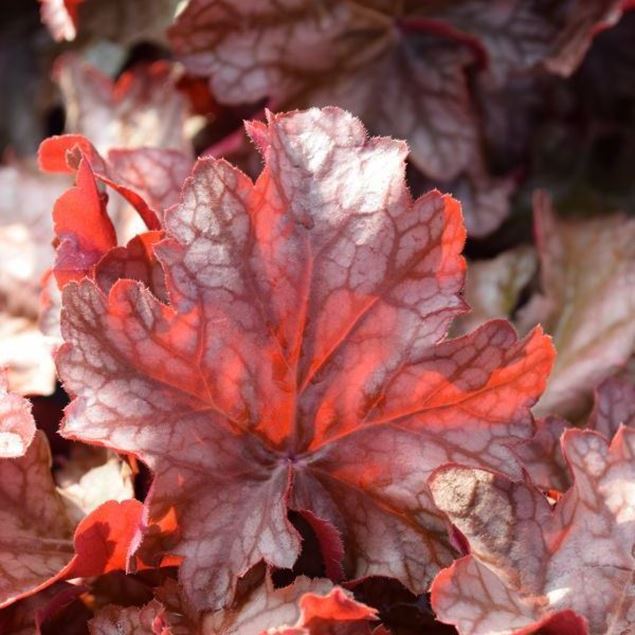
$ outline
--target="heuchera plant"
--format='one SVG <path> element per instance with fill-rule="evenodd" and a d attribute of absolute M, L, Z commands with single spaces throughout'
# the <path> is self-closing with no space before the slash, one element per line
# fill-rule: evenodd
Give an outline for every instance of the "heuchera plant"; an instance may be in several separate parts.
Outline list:
<path fill-rule="evenodd" d="M 2 6 L 0 52 L 0 163 L 0 635 L 530 635 L 635 635 L 635 233 L 632 162 L 635 155 L 634 0 L 586 0 L 41 0 Z"/>

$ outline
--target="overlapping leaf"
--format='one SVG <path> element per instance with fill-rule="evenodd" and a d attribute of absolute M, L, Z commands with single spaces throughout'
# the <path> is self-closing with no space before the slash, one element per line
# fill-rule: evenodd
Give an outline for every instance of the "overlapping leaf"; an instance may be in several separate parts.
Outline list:
<path fill-rule="evenodd" d="M 70 561 L 73 554 L 71 539 L 72 527 L 66 516 L 62 500 L 57 493 L 50 469 L 50 452 L 45 436 L 40 432 L 36 432 L 29 402 L 17 395 L 8 393 L 5 378 L 1 374 L 0 407 L 0 532 L 0 607 L 6 606 L 19 598 L 30 594 L 50 583 L 51 579 Z"/>
<path fill-rule="evenodd" d="M 38 327 L 38 299 L 41 277 L 52 262 L 53 252 L 51 245 L 51 209 L 54 201 L 68 186 L 68 181 L 65 177 L 38 174 L 36 167 L 25 161 L 0 167 L 0 367 L 7 368 L 11 389 L 22 394 L 49 394 L 53 389 L 55 372 L 51 354 L 52 342 L 43 336 Z"/>
<path fill-rule="evenodd" d="M 185 622 L 181 607 L 170 607 L 155 599 L 144 606 L 125 608 L 111 604 L 100 611 L 89 624 L 92 635 L 176 635 L 195 632 L 201 635 L 324 635 L 328 633 L 343 635 L 382 635 L 388 633 L 382 627 L 374 628 L 377 617 L 375 610 L 353 599 L 350 593 L 324 579 L 311 580 L 305 577 L 300 577 L 287 587 L 275 589 L 269 580 L 245 592 L 231 608 L 207 615 L 199 623 Z M 164 590 L 158 589 L 159 596 Z"/>
<path fill-rule="evenodd" d="M 109 288 L 119 276 L 141 280 L 160 298 L 165 296 L 163 272 L 152 250 L 152 246 L 162 238 L 161 227 L 162 210 L 177 201 L 182 182 L 192 165 L 188 156 L 179 152 L 145 148 L 128 151 L 112 150 L 105 160 L 86 138 L 78 135 L 63 135 L 45 140 L 40 146 L 39 159 L 42 169 L 51 172 L 75 172 L 76 184 L 57 200 L 53 209 L 54 227 L 57 245 L 57 254 L 53 272 L 60 288 L 72 280 L 78 280 L 87 275 L 94 276 L 101 286 Z M 107 199 L 99 185 L 106 185 L 130 203 L 147 226 L 154 230 L 136 235 L 126 246 L 118 247 L 115 229 L 106 208 Z"/>
<path fill-rule="evenodd" d="M 571 483 L 571 477 L 561 450 L 560 440 L 563 433 L 569 425 L 567 421 L 559 417 L 551 416 L 537 421 L 536 434 L 532 438 L 517 445 L 516 452 L 536 484 L 547 490 L 551 489 L 563 492 L 567 490 Z M 611 441 L 621 425 L 635 427 L 635 381 L 632 375 L 624 371 L 602 382 L 595 391 L 594 407 L 584 428 L 601 433 L 606 439 Z"/>
<path fill-rule="evenodd" d="M 130 467 L 118 457 L 102 448 L 96 448 L 83 445 L 73 447 L 69 458 L 62 461 L 62 467 L 56 471 L 55 477 L 59 490 L 65 501 L 68 517 L 77 524 L 85 516 L 107 501 L 122 501 L 134 498 L 133 481 Z"/>
<path fill-rule="evenodd" d="M 467 225 L 470 235 L 483 236 L 495 230 L 508 214 L 510 196 L 517 184 L 510 175 L 487 166 L 484 137 L 500 117 L 483 111 L 482 102 L 511 80 L 545 68 L 569 75 L 580 62 L 598 24 L 613 24 L 619 17 L 618 0 L 591 0 L 587 2 L 546 3 L 505 0 L 493 3 L 482 0 L 404 2 L 397 0 L 360 0 L 316 2 L 312 0 L 294 0 L 282 4 L 272 0 L 234 4 L 219 0 L 191 0 L 178 17 L 169 35 L 173 47 L 192 73 L 209 77 L 212 91 L 220 102 L 233 105 L 267 99 L 273 109 L 333 104 L 345 107 L 366 121 L 372 132 L 402 137 L 409 141 L 412 161 L 439 186 L 466 197 Z"/>
<path fill-rule="evenodd" d="M 184 133 L 187 110 L 185 98 L 175 87 L 176 69 L 169 63 L 162 61 L 147 65 L 139 65 L 124 73 L 116 82 L 76 55 L 68 53 L 58 59 L 55 66 L 55 76 L 62 93 L 66 110 L 66 132 L 86 135 L 101 153 L 113 148 L 155 147 L 178 150 L 187 154 L 191 153 L 191 146 Z"/>
<path fill-rule="evenodd" d="M 479 326 L 490 318 L 510 318 L 515 310 L 520 294 L 535 273 L 537 266 L 535 251 L 531 248 L 523 246 L 502 253 L 494 259 L 472 262 L 469 268 L 466 284 L 465 297 L 471 309 L 469 313 L 459 318 L 455 325 L 455 332 L 464 333 Z"/>
<path fill-rule="evenodd" d="M 6 392 L 6 380 L 0 375 L 0 498 L 2 502 L 0 513 L 0 607 L 8 606 L 20 598 L 28 596 L 60 579 L 97 575 L 126 566 L 130 544 L 140 526 L 142 505 L 137 501 L 131 499 L 121 503 L 109 501 L 96 508 L 75 527 L 67 512 L 64 501 L 56 488 L 51 471 L 51 454 L 45 435 L 40 431 L 36 431 L 29 402 L 17 395 Z"/>
<path fill-rule="evenodd" d="M 89 622 L 89 628 L 91 635 L 171 635 L 172 631 L 166 623 L 165 608 L 157 600 L 153 600 L 143 607 L 122 607 L 114 605 L 107 606 L 99 611 L 96 617 Z"/>
<path fill-rule="evenodd" d="M 202 627 L 202 633 L 207 634 L 216 633 L 223 635 L 317 635 L 323 633 L 336 633 L 340 635 L 369 635 L 374 632 L 378 635 L 383 635 L 386 631 L 382 629 L 373 631 L 373 622 L 378 618 L 375 610 L 354 600 L 351 594 L 338 587 L 334 587 L 328 580 L 317 579 L 313 580 L 301 577 L 288 587 L 274 590 L 270 584 L 262 584 L 242 599 L 241 603 L 231 609 L 215 613 L 206 618 Z"/>
<path fill-rule="evenodd" d="M 513 481 L 496 473 L 450 465 L 442 468 L 432 476 L 431 486 L 435 502 L 468 539 L 472 552 L 438 575 L 432 587 L 432 606 L 441 620 L 456 625 L 461 634 L 502 634 L 534 632 L 546 620 L 572 620 L 572 615 L 557 615 L 572 610 L 579 616 L 575 633 L 585 633 L 584 621 L 590 634 L 629 633 L 635 626 L 635 588 L 633 584 L 635 532 L 635 429 L 622 427 L 610 444 L 597 432 L 571 430 L 563 435 L 563 450 L 574 476 L 574 484 L 553 509 L 545 497 L 528 481 Z"/>
<path fill-rule="evenodd" d="M 537 408 L 540 413 L 555 413 L 566 416 L 580 416 L 589 405 L 591 392 L 595 386 L 627 361 L 635 348 L 635 296 L 632 291 L 635 280 L 635 220 L 619 215 L 569 223 L 557 219 L 554 215 L 547 194 L 539 191 L 535 196 L 536 234 L 541 270 L 542 293 L 533 297 L 518 319 L 521 332 L 539 321 L 553 337 L 558 354 L 551 381 Z"/>
<path fill-rule="evenodd" d="M 424 484 L 424 476 L 446 460 L 457 460 L 520 474 L 510 446 L 532 433 L 529 407 L 540 394 L 554 354 L 547 339 L 537 330 L 520 342 L 506 322 L 492 322 L 464 338 L 441 343 L 451 319 L 465 307 L 460 297 L 464 266 L 460 253 L 465 235 L 457 202 L 434 191 L 413 202 L 404 182 L 405 145 L 383 138 L 369 139 L 358 120 L 334 108 L 271 116 L 268 125 L 251 124 L 248 130 L 265 157 L 266 168 L 255 183 L 221 160 L 200 160 L 185 185 L 182 202 L 165 217 L 166 240 L 154 248 L 166 272 L 169 305 L 158 301 L 142 283 L 117 280 L 107 295 L 90 279 L 64 288 L 64 346 L 57 361 L 66 387 L 75 397 L 63 424 L 62 435 L 133 453 L 148 464 L 156 477 L 146 506 L 149 525 L 174 514 L 179 528 L 164 543 L 165 550 L 184 558 L 179 575 L 189 598 L 199 609 L 227 603 L 239 575 L 261 560 L 278 567 L 291 567 L 299 552 L 299 536 L 287 519 L 287 508 L 302 511 L 328 541 L 344 540 L 347 576 L 390 575 L 421 593 L 436 570 L 453 556 L 444 524 Z"/>
<path fill-rule="evenodd" d="M 396 25 L 398 3 L 346 2 L 317 3 L 295 0 L 284 7 L 269 1 L 233 6 L 214 0 L 194 0 L 179 16 L 171 32 L 171 43 L 193 73 L 209 76 L 213 92 L 224 103 L 241 103 L 269 97 L 272 107 L 337 104 L 350 110 L 366 121 L 374 132 L 408 138 L 413 158 L 429 175 L 449 179 L 458 174 L 472 158 L 477 138 L 476 123 L 470 108 L 465 69 L 472 59 L 469 50 L 439 37 L 432 32 L 415 33 L 410 37 Z"/>
<path fill-rule="evenodd" d="M 48 584 L 70 561 L 73 555 L 72 536 L 73 528 L 66 515 L 63 502 L 56 490 L 50 470 L 50 451 L 44 435 L 39 431 L 22 457 L 0 459 L 0 494 L 2 501 L 0 516 L 0 606 L 6 606 L 19 598 L 32 593 Z"/>

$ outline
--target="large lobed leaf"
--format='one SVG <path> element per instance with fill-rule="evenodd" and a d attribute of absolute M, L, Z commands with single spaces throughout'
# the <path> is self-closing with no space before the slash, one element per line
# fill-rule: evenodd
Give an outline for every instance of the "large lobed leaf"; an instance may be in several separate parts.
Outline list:
<path fill-rule="evenodd" d="M 200 159 L 184 187 L 182 202 L 165 214 L 166 239 L 154 248 L 165 270 L 169 302 L 160 302 L 142 282 L 120 278 L 106 293 L 91 279 L 64 288 L 63 346 L 57 360 L 66 389 L 75 396 L 60 430 L 64 436 L 132 453 L 147 463 L 155 476 L 146 504 L 148 526 L 174 516 L 179 529 L 164 539 L 164 550 L 184 558 L 179 574 L 189 599 L 199 609 L 221 607 L 231 598 L 237 577 L 262 560 L 275 567 L 291 567 L 300 551 L 300 537 L 287 518 L 287 509 L 299 510 L 318 533 L 331 576 L 339 575 L 342 540 L 345 575 L 355 578 L 378 574 L 396 577 L 412 589 L 422 593 L 438 568 L 449 563 L 453 554 L 442 515 L 435 509 L 424 480 L 427 474 L 450 459 L 521 475 L 510 446 L 533 433 L 529 409 L 541 392 L 553 358 L 552 346 L 538 329 L 520 342 L 509 325 L 498 320 L 461 339 L 442 342 L 452 317 L 465 309 L 460 296 L 465 265 L 460 253 L 465 236 L 458 202 L 435 191 L 413 201 L 404 182 L 405 143 L 367 136 L 360 122 L 343 110 L 328 108 L 270 116 L 267 124 L 249 124 L 249 132 L 264 156 L 265 168 L 255 183 L 222 160 Z"/>
<path fill-rule="evenodd" d="M 597 432 L 573 430 L 565 432 L 562 439 L 563 450 L 574 477 L 574 484 L 553 509 L 545 497 L 528 481 L 513 481 L 500 474 L 451 465 L 440 468 L 430 480 L 435 501 L 470 542 L 470 553 L 439 574 L 432 585 L 432 606 L 441 620 L 456 625 L 462 635 L 490 635 L 533 632 L 546 620 L 572 620 L 571 610 L 578 614 L 576 629 L 566 630 L 563 623 L 554 632 L 586 633 L 597 634 L 631 632 L 635 626 L 635 590 L 633 574 L 635 567 L 635 429 L 622 427 L 610 444 Z"/>
<path fill-rule="evenodd" d="M 565 75 L 573 71 L 588 47 L 596 24 L 612 16 L 620 0 L 592 0 L 557 3 L 516 0 L 437 0 L 430 2 L 391 0 L 285 0 L 260 0 L 236 3 L 219 0 L 190 0 L 169 32 L 172 46 L 192 73 L 208 77 L 214 95 L 223 103 L 236 104 L 268 98 L 273 109 L 333 104 L 347 108 L 367 122 L 373 132 L 404 137 L 410 142 L 412 160 L 431 178 L 450 181 L 480 160 L 478 116 L 467 77 L 468 69 L 481 71 L 489 82 L 499 85 L 510 75 L 517 75 L 543 64 Z M 503 219 L 484 219 L 491 230 Z"/>
<path fill-rule="evenodd" d="M 337 104 L 350 110 L 367 122 L 373 131 L 408 138 L 413 158 L 428 174 L 441 178 L 454 178 L 472 158 L 477 137 L 476 121 L 470 109 L 465 68 L 472 60 L 469 50 L 428 32 L 408 38 L 396 25 L 398 2 L 334 2 L 318 3 L 302 0 L 281 4 L 267 0 L 233 6 L 217 0 L 193 0 L 183 11 L 170 31 L 172 45 L 192 72 L 210 77 L 211 88 L 220 101 L 234 104 L 269 97 L 271 107 Z"/>

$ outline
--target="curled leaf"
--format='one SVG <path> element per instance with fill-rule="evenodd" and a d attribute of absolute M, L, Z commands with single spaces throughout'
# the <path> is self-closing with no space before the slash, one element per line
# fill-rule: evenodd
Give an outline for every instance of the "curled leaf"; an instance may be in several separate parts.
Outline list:
<path fill-rule="evenodd" d="M 598 432 L 570 430 L 562 438 L 563 450 L 574 477 L 573 487 L 552 508 L 543 494 L 527 481 L 513 481 L 499 474 L 452 465 L 440 468 L 429 481 L 435 501 L 470 542 L 471 553 L 439 574 L 432 586 L 432 606 L 441 620 L 456 625 L 461 634 L 500 634 L 533 632 L 544 619 L 563 611 L 573 611 L 586 621 L 590 633 L 629 632 L 635 625 L 633 576 L 635 536 L 635 430 L 622 427 L 610 444 Z"/>

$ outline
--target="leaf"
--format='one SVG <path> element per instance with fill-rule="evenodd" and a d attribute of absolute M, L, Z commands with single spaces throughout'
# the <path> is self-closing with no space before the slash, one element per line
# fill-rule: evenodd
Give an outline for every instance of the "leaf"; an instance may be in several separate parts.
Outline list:
<path fill-rule="evenodd" d="M 356 601 L 341 588 L 335 587 L 325 596 L 309 593 L 302 596 L 299 603 L 300 607 L 300 617 L 294 627 L 278 629 L 283 633 L 291 634 L 295 631 L 322 632 L 330 628 L 338 628 L 338 623 L 343 623 L 349 627 L 347 631 L 363 634 L 371 632 L 370 625 L 366 622 L 377 620 L 376 610 Z"/>
<path fill-rule="evenodd" d="M 520 294 L 532 278 L 537 268 L 537 261 L 535 253 L 531 247 L 522 246 L 504 252 L 491 260 L 471 261 L 466 281 L 465 298 L 471 309 L 468 314 L 459 318 L 454 325 L 456 334 L 464 333 L 479 326 L 489 319 L 511 317 L 517 305 Z"/>
<path fill-rule="evenodd" d="M 377 620 L 376 610 L 354 600 L 350 593 L 339 587 L 334 587 L 328 580 L 299 577 L 289 586 L 274 590 L 268 580 L 243 598 L 240 603 L 229 609 L 214 613 L 204 618 L 201 628 L 202 634 L 235 635 L 318 635 L 322 633 L 337 633 L 343 635 L 370 635 L 372 626 L 368 623 Z"/>
<path fill-rule="evenodd" d="M 142 504 L 135 500 L 121 502 L 109 501 L 96 508 L 78 524 L 73 537 L 73 522 L 67 513 L 64 501 L 56 489 L 51 472 L 51 454 L 45 435 L 40 431 L 36 432 L 29 402 L 23 398 L 6 392 L 6 380 L 0 374 L 0 479 L 0 497 L 2 504 L 0 511 L 0 608 L 7 606 L 19 599 L 31 595 L 61 579 L 94 576 L 117 569 L 125 568 L 131 543 L 141 524 Z"/>
<path fill-rule="evenodd" d="M 82 160 L 88 165 L 94 179 L 111 188 L 125 199 L 137 212 L 147 227 L 152 230 L 160 229 L 163 209 L 171 206 L 177 202 L 182 181 L 190 171 L 191 161 L 189 157 L 180 152 L 155 148 L 121 149 L 111 149 L 104 159 L 84 136 L 71 134 L 51 137 L 42 142 L 38 151 L 38 159 L 41 170 L 46 172 L 75 174 L 77 179 Z"/>
<path fill-rule="evenodd" d="M 484 0 L 465 0 L 457 2 L 441 2 L 437 17 L 451 24 L 462 32 L 471 33 L 483 47 L 486 58 L 488 79 L 496 84 L 503 84 L 510 75 L 526 73 L 546 58 L 551 51 L 561 25 L 561 15 L 567 9 L 555 10 L 546 3 L 506 0 L 493 4 Z"/>
<path fill-rule="evenodd" d="M 163 40 L 165 30 L 173 19 L 178 5 L 178 0 L 137 0 L 133 5 L 123 0 L 40 0 L 42 20 L 47 26 L 56 40 L 95 39 L 107 39 L 129 45 L 141 41 Z"/>
<path fill-rule="evenodd" d="M 560 439 L 568 425 L 567 421 L 557 417 L 547 417 L 537 421 L 537 430 L 533 438 L 522 442 L 514 449 L 527 469 L 534 482 L 545 490 L 566 491 L 571 484 L 570 474 L 561 450 Z M 596 388 L 594 406 L 584 428 L 598 432 L 610 441 L 615 435 L 621 425 L 635 427 L 635 381 L 626 371 L 607 379 Z"/>
<path fill-rule="evenodd" d="M 113 285 L 121 278 L 142 281 L 158 299 L 167 302 L 168 296 L 165 281 L 165 274 L 153 250 L 154 246 L 163 239 L 163 232 L 154 231 L 141 234 L 132 239 L 125 247 L 117 247 L 109 251 L 98 264 L 95 271 L 95 280 L 104 293 L 108 294 Z"/>
<path fill-rule="evenodd" d="M 471 162 L 477 143 L 476 120 L 471 110 L 465 70 L 473 60 L 470 50 L 440 36 L 432 30 L 415 31 L 400 27 L 398 3 L 377 3 L 376 9 L 368 2 L 334 2 L 318 3 L 297 0 L 281 5 L 269 1 L 234 6 L 215 0 L 192 0 L 179 15 L 170 32 L 171 45 L 192 74 L 208 76 L 214 96 L 223 103 L 234 104 L 269 98 L 272 109 L 334 104 L 350 110 L 365 121 L 374 133 L 405 137 L 410 144 L 412 160 L 430 177 L 450 180 Z"/>
<path fill-rule="evenodd" d="M 172 631 L 165 623 L 165 609 L 158 600 L 153 600 L 142 607 L 125 607 L 110 605 L 102 608 L 89 623 L 89 630 L 92 635 L 171 635 Z"/>
<path fill-rule="evenodd" d="M 35 432 L 35 422 L 32 415 L 30 402 L 16 394 L 8 392 L 8 381 L 5 373 L 0 372 L 0 460 L 22 457 L 33 440 Z"/>
<path fill-rule="evenodd" d="M 66 566 L 73 556 L 72 539 L 72 527 L 65 513 L 63 501 L 56 491 L 50 470 L 51 455 L 44 433 L 37 432 L 23 457 L 0 459 L 0 495 L 2 499 L 0 514 L 0 607 L 6 606 L 52 583 L 59 572 Z"/>
<path fill-rule="evenodd" d="M 126 569 L 134 543 L 141 526 L 143 506 L 138 500 L 130 499 L 121 502 L 110 500 L 102 504 L 85 517 L 77 526 L 73 539 L 75 554 L 73 558 L 57 577 L 66 579 L 96 576 L 113 571 Z"/>
<path fill-rule="evenodd" d="M 115 455 L 102 448 L 96 448 L 83 445 L 76 445 L 71 450 L 70 456 L 55 473 L 55 480 L 65 501 L 68 516 L 77 524 L 85 516 L 107 501 L 122 501 L 134 498 L 134 493 L 132 472 L 128 464 Z M 60 461 L 65 458 L 60 456 Z"/>
<path fill-rule="evenodd" d="M 211 90 L 219 102 L 233 105 L 267 99 L 272 110 L 333 104 L 346 108 L 367 122 L 372 132 L 403 137 L 409 141 L 412 161 L 430 178 L 449 183 L 482 159 L 480 109 L 473 100 L 474 78 L 495 87 L 521 75 L 528 75 L 549 60 L 549 69 L 567 64 L 571 72 L 580 61 L 592 36 L 595 23 L 609 15 L 615 0 L 558 3 L 515 0 L 463 0 L 423 2 L 388 0 L 323 1 L 291 0 L 281 4 L 272 0 L 232 4 L 217 0 L 190 0 L 169 31 L 170 44 L 192 74 L 209 77 Z M 511 182 L 492 179 L 493 193 L 481 186 L 473 208 L 481 212 L 477 226 L 487 223 L 480 236 L 495 228 L 505 214 Z"/>
<path fill-rule="evenodd" d="M 154 634 L 165 635 L 189 632 L 195 632 L 204 635 L 316 635 L 331 633 L 339 635 L 371 635 L 371 622 L 377 619 L 375 610 L 354 600 L 350 593 L 326 580 L 299 577 L 288 587 L 274 589 L 269 580 L 253 588 L 229 609 L 206 615 L 199 623 L 184 625 L 182 621 L 181 609 L 174 613 L 156 598 L 141 608 L 110 605 L 99 611 L 96 616 L 89 624 L 91 635 L 129 635 Z M 383 635 L 388 633 L 380 627 L 372 632 L 377 635 Z"/>
<path fill-rule="evenodd" d="M 601 435 L 590 431 L 569 430 L 562 437 L 563 450 L 574 476 L 574 485 L 552 509 L 546 498 L 528 481 L 512 481 L 501 474 L 454 465 L 442 467 L 431 478 L 430 485 L 435 501 L 470 542 L 471 553 L 440 573 L 432 585 L 432 606 L 441 620 L 456 625 L 461 634 L 523 633 L 554 613 L 573 611 L 586 620 L 590 633 L 629 632 L 634 626 L 635 590 L 633 586 L 635 524 L 635 430 L 622 427 L 610 444 Z"/>
<path fill-rule="evenodd" d="M 579 1 L 572 2 L 573 8 L 569 13 L 564 27 L 554 45 L 554 51 L 544 62 L 547 69 L 554 73 L 567 77 L 571 75 L 580 64 L 592 42 L 594 35 L 600 30 L 612 26 L 618 22 L 622 13 L 622 0 L 603 0 Z"/>
<path fill-rule="evenodd" d="M 78 165 L 75 186 L 67 191 L 56 201 L 53 212 L 55 234 L 58 244 L 55 264 L 53 270 L 60 289 L 70 280 L 79 280 L 88 274 L 105 253 L 117 244 L 115 229 L 106 211 L 106 203 L 98 188 L 96 178 L 88 159 L 81 158 Z"/>
<path fill-rule="evenodd" d="M 600 433 L 608 439 L 612 439 L 621 425 L 635 427 L 635 376 L 631 373 L 625 371 L 603 381 L 596 389 L 595 394 L 594 408 L 589 417 L 588 427 Z"/>
<path fill-rule="evenodd" d="M 534 199 L 535 227 L 541 270 L 542 293 L 536 294 L 519 314 L 518 323 L 521 331 L 540 322 L 553 337 L 558 355 L 549 384 L 536 409 L 539 414 L 556 414 L 569 417 L 581 416 L 588 407 L 592 389 L 626 362 L 635 349 L 635 296 L 630 292 L 635 275 L 635 220 L 616 215 L 577 222 L 565 222 L 556 219 L 546 192 L 537 192 Z"/>
<path fill-rule="evenodd" d="M 90 142 L 81 135 L 70 134 L 46 138 L 38 148 L 38 161 L 40 169 L 45 172 L 75 174 L 78 181 L 82 164 L 87 165 L 89 174 L 93 181 L 98 180 L 103 184 L 112 188 L 130 203 L 133 208 L 138 212 L 148 228 L 157 230 L 160 226 L 160 221 L 156 210 L 151 209 L 143 197 L 144 193 L 140 193 L 126 186 L 109 163 L 108 158 L 103 158 Z M 94 183 L 93 189 L 97 191 L 97 184 Z"/>
<path fill-rule="evenodd" d="M 443 8 L 440 16 L 462 31 L 472 33 L 480 41 L 487 55 L 489 80 L 500 85 L 511 76 L 527 72 L 541 65 L 551 72 L 565 76 L 571 75 L 582 61 L 599 27 L 606 28 L 617 23 L 621 15 L 620 0 L 574 0 L 560 3 L 524 2 L 520 0 L 507 0 L 493 4 L 485 0 L 470 0 L 466 1 L 440 3 Z"/>
<path fill-rule="evenodd" d="M 19 161 L 0 167 L 0 367 L 7 368 L 10 388 L 21 394 L 51 394 L 55 384 L 55 370 L 52 358 L 52 340 L 44 337 L 38 328 L 38 298 L 40 291 L 39 281 L 52 262 L 53 252 L 51 245 L 51 211 L 54 201 L 69 185 L 68 178 L 55 175 L 40 175 L 29 161 Z"/>
<path fill-rule="evenodd" d="M 148 525 L 174 514 L 179 527 L 166 544 L 167 551 L 184 559 L 179 574 L 190 601 L 199 609 L 224 606 L 232 596 L 236 578 L 261 560 L 275 567 L 291 568 L 300 551 L 299 536 L 286 518 L 288 509 L 310 512 L 343 536 L 347 576 L 391 575 L 421 594 L 434 573 L 453 556 L 443 521 L 433 505 L 423 479 L 431 470 L 452 458 L 520 474 L 510 447 L 533 432 L 529 408 L 541 393 L 554 353 L 539 329 L 520 342 L 509 324 L 493 321 L 464 338 L 442 342 L 452 317 L 465 309 L 461 297 L 464 234 L 458 202 L 435 191 L 413 201 L 404 182 L 405 144 L 384 138 L 369 139 L 359 121 L 337 108 L 269 116 L 268 125 L 253 123 L 247 128 L 264 155 L 266 167 L 255 184 L 222 160 L 200 159 L 185 185 L 181 204 L 165 214 L 166 239 L 155 248 L 166 274 L 170 304 L 159 302 L 142 283 L 119 279 L 106 296 L 91 279 L 65 286 L 62 330 L 66 341 L 57 358 L 65 387 L 75 398 L 61 427 L 63 436 L 133 454 L 148 464 L 156 479 L 146 503 Z"/>
<path fill-rule="evenodd" d="M 515 450 L 534 483 L 544 491 L 555 490 L 559 492 L 564 492 L 570 487 L 571 480 L 561 448 L 560 440 L 564 431 L 571 426 L 566 420 L 556 416 L 550 416 L 536 420 L 536 433 L 532 438 L 516 446 Z"/>
<path fill-rule="evenodd" d="M 476 170 L 472 168 L 463 176 L 451 183 L 448 188 L 461 201 L 465 211 L 465 223 L 469 236 L 477 238 L 486 236 L 496 230 L 507 217 L 510 209 L 510 199 L 516 187 L 515 178 L 511 176 L 493 178 L 488 176 L 484 168 Z"/>
<path fill-rule="evenodd" d="M 72 585 L 65 582 L 57 582 L 33 595 L 19 601 L 0 611 L 0 631 L 5 635 L 26 635 L 41 634 L 44 625 L 50 628 L 50 623 L 58 618 L 61 614 L 67 617 L 64 613 L 65 609 L 75 603 L 79 604 L 78 599 L 87 590 L 85 586 L 77 584 Z M 66 619 L 63 623 L 68 633 L 77 633 L 70 624 Z"/>
<path fill-rule="evenodd" d="M 168 148 L 189 154 L 193 151 L 184 131 L 187 109 L 186 99 L 176 88 L 175 68 L 165 61 L 138 65 L 125 72 L 115 81 L 91 65 L 86 63 L 76 54 L 66 53 L 55 61 L 55 78 L 61 90 L 67 114 L 65 124 L 66 132 L 80 134 L 90 139 L 101 153 L 113 148 L 137 148 L 141 147 Z"/>
<path fill-rule="evenodd" d="M 479 238 L 489 235 L 499 227 L 509 214 L 510 208 L 510 200 L 517 186 L 517 178 L 511 173 L 505 176 L 497 177 L 490 176 L 484 160 L 476 154 L 472 158 L 469 167 L 455 179 L 447 181 L 427 178 L 417 170 L 412 170 L 413 188 L 418 192 L 424 192 L 434 187 L 451 192 L 461 203 L 467 232 L 470 237 Z"/>
<path fill-rule="evenodd" d="M 142 212 L 151 224 L 159 212 L 177 202 L 181 185 L 191 168 L 191 144 L 182 130 L 187 108 L 184 99 L 175 88 L 174 69 L 165 63 L 138 66 L 123 74 L 116 83 L 75 56 L 67 53 L 56 64 L 56 78 L 63 91 L 67 129 L 90 135 L 104 151 L 117 147 L 107 156 L 118 186 L 136 205 L 144 200 Z M 55 371 L 51 353 L 56 338 L 44 338 L 38 328 L 38 299 L 41 289 L 40 280 L 53 261 L 51 211 L 56 200 L 70 184 L 67 176 L 40 174 L 28 161 L 14 162 L 0 169 L 0 365 L 8 367 L 11 386 L 23 394 L 50 394 L 54 388 Z M 123 201 L 111 200 L 109 211 L 121 239 L 132 238 L 139 230 L 137 218 Z M 66 266 L 72 267 L 63 277 L 81 275 L 103 252 L 98 248 L 88 263 L 76 263 L 71 241 L 65 247 Z M 57 148 L 56 164 L 48 167 L 60 172 L 70 172 L 63 152 L 71 147 Z M 46 318 L 54 325 L 56 321 L 54 307 L 49 306 Z M 95 153 L 93 168 L 102 167 L 103 160 Z M 151 145 L 174 148 L 169 151 L 157 152 Z M 97 211 L 101 205 L 93 196 L 94 206 L 86 208 Z M 84 239 L 91 239 L 90 232 L 84 232 Z M 80 143 L 79 137 L 72 137 L 74 143 Z M 154 212 L 144 210 L 149 206 Z"/>

